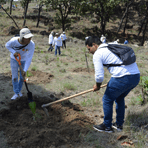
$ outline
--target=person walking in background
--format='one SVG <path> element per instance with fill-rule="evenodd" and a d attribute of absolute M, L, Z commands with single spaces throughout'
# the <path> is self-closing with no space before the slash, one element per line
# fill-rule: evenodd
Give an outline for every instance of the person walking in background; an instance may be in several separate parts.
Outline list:
<path fill-rule="evenodd" d="M 128 44 L 128 40 L 126 39 L 125 38 L 124 44 Z"/>
<path fill-rule="evenodd" d="M 61 51 L 60 48 L 62 45 L 62 40 L 59 34 L 60 33 L 56 33 L 54 38 L 52 46 L 53 45 L 54 46 L 55 44 L 55 57 L 57 54 L 57 49 L 59 53 L 59 55 L 61 55 Z"/>
<path fill-rule="evenodd" d="M 67 40 L 66 35 L 64 31 L 60 36 L 62 40 L 62 48 L 64 48 L 64 46 L 66 50 L 66 40 L 66 38 Z"/>
<path fill-rule="evenodd" d="M 107 85 L 107 87 L 102 100 L 103 100 L 104 121 L 102 124 L 93 126 L 94 129 L 101 132 L 104 131 L 109 133 L 113 132 L 113 128 L 117 129 L 118 131 L 122 131 L 123 127 L 125 111 L 125 101 L 124 99 L 130 91 L 138 85 L 140 78 L 140 72 L 138 68 L 136 63 L 134 62 L 133 64 L 127 65 L 108 67 L 108 70 L 111 74 L 112 75 L 110 80 Z M 107 44 L 101 44 L 100 40 L 96 37 L 92 36 L 94 37 L 89 37 L 85 42 L 85 44 L 89 52 L 93 54 L 93 62 L 95 70 L 95 79 L 96 83 L 93 87 L 94 91 L 95 91 L 99 90 L 102 83 L 104 79 L 104 69 L 103 65 L 106 64 L 121 64 L 122 62 L 120 58 L 113 53 L 108 49 Z M 113 104 L 115 100 L 116 106 L 116 122 L 112 124 Z"/>
<path fill-rule="evenodd" d="M 53 47 L 52 46 L 54 34 L 55 34 L 54 31 L 52 31 L 49 36 L 49 46 L 50 46 L 48 50 L 49 51 L 51 51 L 52 53 Z"/>
<path fill-rule="evenodd" d="M 20 36 L 18 37 L 14 37 L 9 40 L 5 45 L 6 48 L 11 52 L 10 56 L 11 60 L 10 61 L 12 77 L 13 90 L 15 94 L 13 96 L 11 99 L 12 100 L 14 100 L 19 97 L 23 96 L 21 92 L 24 80 L 23 77 L 25 77 L 27 71 L 31 63 L 35 48 L 35 43 L 30 39 L 34 36 L 28 28 L 24 28 L 20 30 Z M 20 69 L 20 78 L 18 82 L 18 73 L 19 65 L 15 58 L 18 58 L 18 54 L 20 54 L 21 58 L 21 64 L 23 71 L 23 73 L 22 74 Z"/>
<path fill-rule="evenodd" d="M 102 43 L 106 43 L 106 37 L 103 35 L 102 34 L 100 40 Z"/>
<path fill-rule="evenodd" d="M 112 43 L 119 44 L 119 39 L 117 39 L 117 40 Z"/>

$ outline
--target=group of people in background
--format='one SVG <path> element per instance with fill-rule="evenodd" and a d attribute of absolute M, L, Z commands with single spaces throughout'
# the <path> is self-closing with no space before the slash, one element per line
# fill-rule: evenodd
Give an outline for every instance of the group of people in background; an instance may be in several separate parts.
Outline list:
<path fill-rule="evenodd" d="M 55 46 L 55 56 L 57 55 L 57 52 L 60 56 L 61 54 L 61 47 L 66 49 L 66 40 L 67 38 L 65 32 L 61 33 L 63 34 L 56 33 L 53 31 L 52 31 L 49 36 L 49 46 L 50 46 L 48 50 L 49 51 L 53 52 L 51 51 L 54 49 L 53 46 Z"/>
<path fill-rule="evenodd" d="M 103 35 L 102 34 L 100 40 L 102 43 L 106 43 L 106 37 Z M 117 40 L 112 43 L 118 44 L 119 43 L 119 39 L 117 39 Z M 124 44 L 128 44 L 128 42 L 127 37 L 124 42 Z M 85 37 L 85 39 L 86 39 L 86 38 Z"/>

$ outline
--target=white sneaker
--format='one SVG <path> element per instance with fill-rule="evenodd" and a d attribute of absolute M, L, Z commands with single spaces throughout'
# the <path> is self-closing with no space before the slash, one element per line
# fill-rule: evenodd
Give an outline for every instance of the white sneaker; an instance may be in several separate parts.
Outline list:
<path fill-rule="evenodd" d="M 10 99 L 13 100 L 14 100 L 19 97 L 18 94 L 14 94 L 12 98 Z"/>
<path fill-rule="evenodd" d="M 22 97 L 23 95 L 20 91 L 19 93 L 19 97 Z"/>

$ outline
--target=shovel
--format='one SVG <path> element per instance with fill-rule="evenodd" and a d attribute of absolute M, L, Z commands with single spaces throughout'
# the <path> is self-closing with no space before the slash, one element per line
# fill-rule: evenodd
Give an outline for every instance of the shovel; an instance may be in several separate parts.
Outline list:
<path fill-rule="evenodd" d="M 36 106 L 36 104 L 33 100 L 32 96 L 32 92 L 29 91 L 26 81 L 25 77 L 23 76 L 24 81 L 27 91 L 28 100 L 29 106 L 31 109 L 33 113 L 34 114 L 35 114 Z M 19 53 L 18 55 L 19 59 L 18 60 L 15 56 L 16 61 L 18 62 L 21 72 L 21 74 L 23 74 L 23 70 L 21 64 L 21 57 Z"/>
<path fill-rule="evenodd" d="M 47 116 L 49 116 L 48 111 L 46 108 L 46 107 L 51 105 L 54 104 L 67 100 L 81 95 L 85 94 L 89 92 L 91 92 L 95 89 L 90 89 L 88 90 L 87 90 L 77 94 L 64 98 L 50 103 L 44 104 L 41 106 L 44 110 Z M 106 84 L 102 85 L 101 84 L 100 88 L 106 87 L 108 85 Z"/>

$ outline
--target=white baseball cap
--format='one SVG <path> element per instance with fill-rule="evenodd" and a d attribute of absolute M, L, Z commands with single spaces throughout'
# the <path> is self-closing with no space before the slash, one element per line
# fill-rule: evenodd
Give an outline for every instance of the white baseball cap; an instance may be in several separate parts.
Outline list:
<path fill-rule="evenodd" d="M 62 33 L 65 34 L 65 32 Z"/>
<path fill-rule="evenodd" d="M 27 39 L 33 37 L 34 36 L 28 28 L 24 28 L 20 30 L 20 39 L 25 38 Z"/>

